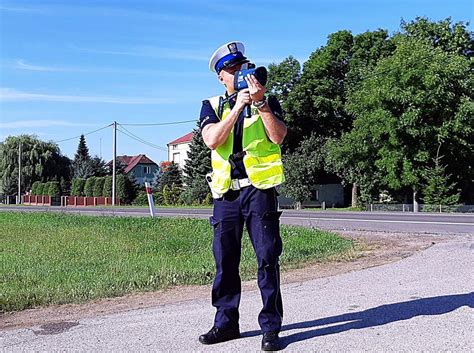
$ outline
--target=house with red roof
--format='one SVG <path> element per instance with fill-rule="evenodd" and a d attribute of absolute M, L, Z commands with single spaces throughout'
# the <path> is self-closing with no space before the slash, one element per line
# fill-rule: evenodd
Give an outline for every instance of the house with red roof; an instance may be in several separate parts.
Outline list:
<path fill-rule="evenodd" d="M 132 175 L 136 181 L 140 185 L 144 185 L 146 181 L 152 182 L 155 176 L 159 169 L 159 166 L 147 156 L 143 154 L 141 154 L 134 156 L 127 156 L 129 155 L 117 156 L 116 160 L 118 165 L 124 168 L 124 173 L 128 175 Z M 108 164 L 111 168 L 112 164 L 112 160 Z"/>
<path fill-rule="evenodd" d="M 168 160 L 175 163 L 179 165 L 181 169 L 184 169 L 185 164 L 188 157 L 187 154 L 190 148 L 190 144 L 193 138 L 194 132 L 191 132 L 187 134 L 176 139 L 172 141 L 167 144 L 168 150 Z"/>

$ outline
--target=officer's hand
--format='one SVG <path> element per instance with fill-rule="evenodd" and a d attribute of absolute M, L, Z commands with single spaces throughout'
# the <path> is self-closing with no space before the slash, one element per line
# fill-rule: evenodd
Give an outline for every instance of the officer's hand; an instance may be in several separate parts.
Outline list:
<path fill-rule="evenodd" d="M 244 78 L 247 82 L 249 89 L 251 100 L 255 102 L 263 100 L 266 90 L 266 88 L 260 84 L 254 75 L 248 75 Z"/>
<path fill-rule="evenodd" d="M 241 111 L 245 106 L 246 105 L 250 105 L 252 102 L 249 91 L 249 89 L 245 89 L 240 91 L 239 91 L 237 95 L 235 107 Z"/>

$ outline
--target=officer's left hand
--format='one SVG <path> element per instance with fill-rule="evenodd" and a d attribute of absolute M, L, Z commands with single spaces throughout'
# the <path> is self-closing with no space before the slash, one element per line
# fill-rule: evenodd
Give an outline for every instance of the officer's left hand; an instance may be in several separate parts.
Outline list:
<path fill-rule="evenodd" d="M 266 91 L 266 88 L 260 84 L 257 80 L 254 75 L 249 75 L 245 77 L 245 78 L 249 88 L 249 91 L 251 99 L 255 102 L 260 101 L 264 99 L 264 95 Z"/>

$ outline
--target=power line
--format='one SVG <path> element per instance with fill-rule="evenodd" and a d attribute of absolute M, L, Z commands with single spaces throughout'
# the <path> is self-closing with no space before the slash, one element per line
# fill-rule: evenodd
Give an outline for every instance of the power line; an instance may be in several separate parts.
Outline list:
<path fill-rule="evenodd" d="M 75 139 L 80 138 L 81 135 L 82 135 L 86 136 L 97 132 L 107 128 L 113 125 L 111 124 L 110 124 L 103 127 L 86 133 L 80 135 L 65 139 L 61 140 L 55 141 L 54 142 L 58 143 L 67 141 Z"/>
<path fill-rule="evenodd" d="M 150 147 L 163 151 L 169 151 L 165 148 L 145 140 L 142 138 L 136 135 L 124 127 L 123 128 L 122 124 L 116 124 L 121 126 L 117 129 L 118 131 L 127 136 Z"/>
<path fill-rule="evenodd" d="M 196 120 L 188 120 L 184 121 L 171 122 L 159 123 L 118 123 L 119 125 L 124 126 L 155 126 L 172 125 L 183 124 L 192 122 L 196 122 Z"/>

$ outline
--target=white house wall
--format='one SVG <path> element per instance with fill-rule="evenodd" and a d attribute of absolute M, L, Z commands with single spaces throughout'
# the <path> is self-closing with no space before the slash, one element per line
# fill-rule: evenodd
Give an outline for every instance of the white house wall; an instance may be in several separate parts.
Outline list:
<path fill-rule="evenodd" d="M 168 161 L 177 163 L 179 165 L 181 169 L 184 169 L 185 164 L 188 157 L 188 152 L 190 149 L 190 143 L 180 143 L 182 144 L 168 145 Z M 178 157 L 179 161 L 175 161 Z"/>

